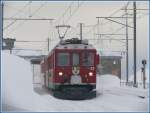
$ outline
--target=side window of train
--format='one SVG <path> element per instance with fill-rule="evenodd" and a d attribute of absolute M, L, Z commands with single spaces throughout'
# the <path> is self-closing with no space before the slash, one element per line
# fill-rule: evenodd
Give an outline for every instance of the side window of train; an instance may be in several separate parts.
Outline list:
<path fill-rule="evenodd" d="M 82 55 L 82 65 L 85 66 L 93 66 L 94 64 L 94 53 L 90 52 L 83 52 Z"/>
<path fill-rule="evenodd" d="M 69 62 L 70 64 L 69 59 L 69 53 L 58 53 L 57 60 L 57 65 L 60 66 L 69 66 Z"/>

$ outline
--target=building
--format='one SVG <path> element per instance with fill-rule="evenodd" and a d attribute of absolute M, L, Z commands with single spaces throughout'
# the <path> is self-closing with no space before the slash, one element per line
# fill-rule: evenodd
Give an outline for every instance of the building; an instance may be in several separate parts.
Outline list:
<path fill-rule="evenodd" d="M 103 52 L 103 55 L 101 52 L 100 57 L 100 72 L 99 70 L 100 75 L 109 74 L 115 75 L 119 77 L 120 79 L 121 77 L 121 62 L 122 56 L 119 54 L 113 54 L 115 53 L 111 54 L 112 53 L 107 54 Z"/>

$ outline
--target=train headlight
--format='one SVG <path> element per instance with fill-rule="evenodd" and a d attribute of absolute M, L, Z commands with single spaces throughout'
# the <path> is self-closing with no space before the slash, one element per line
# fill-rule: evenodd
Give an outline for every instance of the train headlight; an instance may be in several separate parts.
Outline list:
<path fill-rule="evenodd" d="M 91 72 L 89 72 L 89 76 L 93 76 L 93 73 Z"/>
<path fill-rule="evenodd" d="M 64 74 L 61 72 L 58 73 L 60 77 L 61 76 Z"/>

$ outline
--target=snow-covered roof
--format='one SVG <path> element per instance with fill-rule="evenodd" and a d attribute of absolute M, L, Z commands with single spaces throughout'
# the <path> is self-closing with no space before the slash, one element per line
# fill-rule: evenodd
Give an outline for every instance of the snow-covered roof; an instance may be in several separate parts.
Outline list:
<path fill-rule="evenodd" d="M 58 44 L 56 47 L 56 49 L 96 49 L 90 44 L 86 45 L 82 44 L 69 44 L 61 45 L 63 44 Z"/>
<path fill-rule="evenodd" d="M 88 40 L 84 39 L 86 40 L 81 40 L 77 38 L 73 38 L 71 39 L 63 40 L 59 42 L 60 43 L 56 45 L 56 49 L 96 49 L 90 44 L 88 44 Z"/>
<path fill-rule="evenodd" d="M 120 56 L 121 58 L 122 54 L 121 56 L 122 53 L 118 51 L 100 51 L 100 55 L 103 56 Z"/>
<path fill-rule="evenodd" d="M 40 56 L 41 54 L 41 52 L 39 51 L 25 50 L 19 50 L 15 52 L 14 50 L 14 53 L 15 55 L 20 56 Z"/>

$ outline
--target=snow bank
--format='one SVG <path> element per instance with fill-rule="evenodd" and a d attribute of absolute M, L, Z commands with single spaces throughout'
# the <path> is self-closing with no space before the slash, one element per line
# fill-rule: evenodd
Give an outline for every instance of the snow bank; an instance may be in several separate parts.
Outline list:
<path fill-rule="evenodd" d="M 15 108 L 23 109 L 29 111 L 31 110 L 33 105 L 32 103 L 33 93 L 32 78 L 32 74 L 31 70 L 30 63 L 21 58 L 20 58 L 16 56 L 11 55 L 7 53 L 2 52 L 2 72 L 2 103 L 5 108 L 5 109 L 2 110 L 7 110 L 9 109 L 8 106 Z"/>
<path fill-rule="evenodd" d="M 40 51 L 36 51 L 26 50 L 27 51 L 23 50 L 25 51 L 21 50 L 15 50 L 17 51 L 13 50 L 14 54 L 18 55 L 19 56 L 37 56 L 41 55 L 41 52 Z"/>
<path fill-rule="evenodd" d="M 121 53 L 116 51 L 102 51 L 100 52 L 101 56 L 121 56 Z"/>
<path fill-rule="evenodd" d="M 98 76 L 97 81 L 97 88 L 100 89 L 109 89 L 115 87 L 119 87 L 120 85 L 120 80 L 116 75 L 106 74 L 104 75 L 102 75 Z"/>
<path fill-rule="evenodd" d="M 37 95 L 33 98 L 35 98 L 35 105 L 36 111 L 41 112 L 86 112 L 147 112 L 148 110 L 148 102 L 149 98 L 146 98 L 149 96 L 146 96 L 147 97 L 143 99 L 138 97 L 139 96 L 145 96 L 148 90 L 145 90 L 136 88 L 124 87 L 120 87 L 119 82 L 119 78 L 114 75 L 100 75 L 102 76 L 97 76 L 97 86 L 99 87 L 103 86 L 104 87 L 103 94 L 101 93 L 99 93 L 101 89 L 97 89 L 97 97 L 92 99 L 74 101 L 70 100 L 63 100 L 55 98 L 51 95 L 49 93 L 46 89 L 38 88 L 37 89 L 39 95 Z M 105 89 L 106 87 L 109 89 Z"/>
<path fill-rule="evenodd" d="M 137 73 L 137 81 L 138 83 L 142 83 L 143 81 L 143 74 L 140 69 Z M 149 83 L 149 68 L 146 68 L 146 83 Z M 134 79 L 134 75 L 131 75 L 129 79 L 131 81 L 135 80 Z"/>

